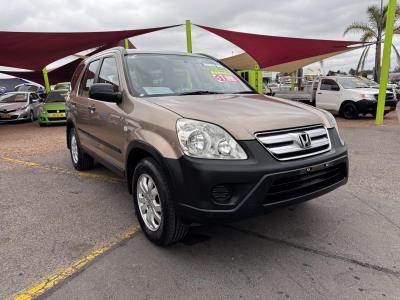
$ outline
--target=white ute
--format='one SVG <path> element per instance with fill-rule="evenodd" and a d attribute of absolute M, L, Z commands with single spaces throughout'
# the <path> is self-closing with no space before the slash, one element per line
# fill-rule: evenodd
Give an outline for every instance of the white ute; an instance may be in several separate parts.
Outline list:
<path fill-rule="evenodd" d="M 342 115 L 345 119 L 354 119 L 360 114 L 364 115 L 369 114 L 376 115 L 377 102 L 379 91 L 378 89 L 369 87 L 365 82 L 355 77 L 329 76 L 322 76 L 315 79 L 312 86 L 312 93 L 311 100 L 313 105 L 319 108 L 324 109 L 333 113 Z M 387 91 L 385 107 L 385 114 L 396 109 L 397 102 L 393 93 Z"/>

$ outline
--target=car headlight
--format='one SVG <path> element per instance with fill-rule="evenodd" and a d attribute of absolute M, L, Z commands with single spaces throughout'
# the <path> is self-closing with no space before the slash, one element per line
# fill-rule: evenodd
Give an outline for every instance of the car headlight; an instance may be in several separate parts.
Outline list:
<path fill-rule="evenodd" d="M 176 124 L 178 139 L 184 154 L 195 158 L 218 159 L 228 159 L 232 160 L 235 159 L 240 160 L 247 159 L 247 156 L 245 152 L 242 148 L 232 136 L 219 126 L 205 122 L 188 119 L 179 119 Z"/>
<path fill-rule="evenodd" d="M 376 99 L 374 95 L 372 94 L 361 94 L 360 96 L 364 99 L 374 101 L 376 101 Z"/>
<path fill-rule="evenodd" d="M 344 147 L 345 143 L 344 140 L 341 138 L 339 130 L 335 117 L 329 112 L 325 110 L 320 109 L 320 111 L 324 113 L 328 120 L 331 128 L 335 128 L 338 134 L 341 143 Z"/>
<path fill-rule="evenodd" d="M 16 110 L 18 112 L 22 112 L 28 108 L 28 105 L 21 107 Z"/>

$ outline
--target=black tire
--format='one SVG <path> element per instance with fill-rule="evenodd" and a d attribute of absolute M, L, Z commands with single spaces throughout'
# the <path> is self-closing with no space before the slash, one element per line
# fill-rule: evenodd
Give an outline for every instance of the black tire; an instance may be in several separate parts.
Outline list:
<path fill-rule="evenodd" d="M 82 150 L 79 140 L 76 134 L 75 128 L 72 128 L 69 133 L 69 140 L 70 150 L 71 160 L 75 169 L 81 171 L 88 170 L 94 167 L 94 159 L 89 155 Z M 75 141 L 77 149 L 77 156 L 78 157 L 74 158 L 73 150 L 74 144 L 73 139 L 75 139 Z"/>
<path fill-rule="evenodd" d="M 39 126 L 41 127 L 45 127 L 47 124 L 39 122 Z"/>
<path fill-rule="evenodd" d="M 35 120 L 33 111 L 31 110 L 29 114 L 29 120 L 30 122 L 34 122 Z"/>
<path fill-rule="evenodd" d="M 139 162 L 135 168 L 132 180 L 132 187 L 134 204 L 137 216 L 142 229 L 148 239 L 152 242 L 160 246 L 167 246 L 183 239 L 188 231 L 188 227 L 184 225 L 180 219 L 176 214 L 174 203 L 172 198 L 171 187 L 170 183 L 162 167 L 152 158 L 145 158 Z M 142 174 L 150 177 L 153 180 L 158 192 L 158 200 L 161 204 L 161 219 L 156 230 L 151 230 L 146 224 L 139 209 L 139 205 L 137 191 L 137 183 Z"/>
<path fill-rule="evenodd" d="M 342 116 L 346 119 L 353 119 L 357 118 L 358 114 L 359 114 L 358 110 L 356 106 L 353 102 L 348 102 L 344 104 L 342 108 Z"/>

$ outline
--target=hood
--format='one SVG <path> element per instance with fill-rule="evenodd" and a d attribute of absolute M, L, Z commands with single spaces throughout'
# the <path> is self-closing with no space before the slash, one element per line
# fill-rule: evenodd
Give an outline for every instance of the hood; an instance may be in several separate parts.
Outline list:
<path fill-rule="evenodd" d="M 46 110 L 64 110 L 65 108 L 65 102 L 53 102 L 51 103 L 43 103 L 43 109 Z"/>
<path fill-rule="evenodd" d="M 301 104 L 286 100 L 273 97 L 268 97 L 261 95 L 227 95 L 207 95 L 173 96 L 148 98 L 148 100 L 176 113 L 183 117 L 193 119 L 204 121 L 216 124 L 224 128 L 237 139 L 254 139 L 254 133 L 263 131 L 297 127 L 320 124 L 330 127 L 329 122 L 324 116 L 324 114 L 308 105 Z"/>
<path fill-rule="evenodd" d="M 379 94 L 379 89 L 373 88 L 357 88 L 353 89 L 346 89 L 346 91 L 348 91 L 360 94 L 370 94 L 372 95 Z"/>
<path fill-rule="evenodd" d="M 2 113 L 14 111 L 21 108 L 26 106 L 28 104 L 25 102 L 15 102 L 13 103 L 0 103 L 0 112 Z"/>

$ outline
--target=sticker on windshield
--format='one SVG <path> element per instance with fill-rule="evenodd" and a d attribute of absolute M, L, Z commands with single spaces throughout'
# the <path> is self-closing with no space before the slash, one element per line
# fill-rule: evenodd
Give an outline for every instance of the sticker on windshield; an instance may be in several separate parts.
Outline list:
<path fill-rule="evenodd" d="M 168 87 L 143 87 L 143 88 L 148 95 L 163 94 L 170 94 L 175 93 Z"/>
<path fill-rule="evenodd" d="M 17 101 L 26 100 L 27 98 L 27 96 L 22 94 L 18 94 L 17 96 L 16 94 L 15 101 Z"/>
<path fill-rule="evenodd" d="M 213 74 L 214 79 L 218 81 L 219 82 L 239 82 L 238 78 L 233 75 L 229 74 Z"/>

